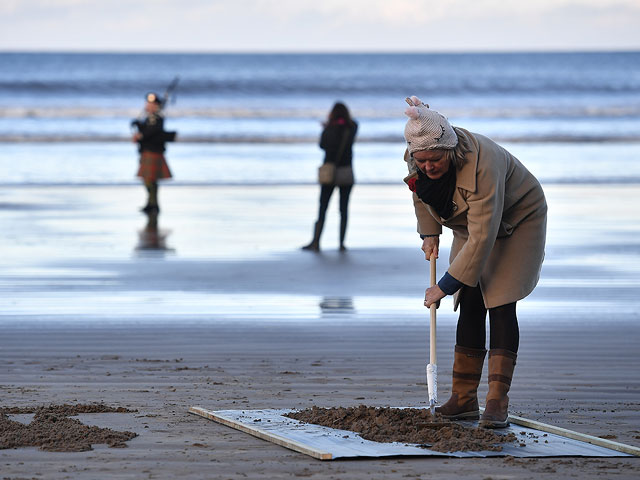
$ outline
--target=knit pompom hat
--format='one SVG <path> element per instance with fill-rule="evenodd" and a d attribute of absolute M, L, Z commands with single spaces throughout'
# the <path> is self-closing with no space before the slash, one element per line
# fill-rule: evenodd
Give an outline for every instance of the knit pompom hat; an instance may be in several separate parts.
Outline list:
<path fill-rule="evenodd" d="M 404 112 L 409 118 L 405 127 L 404 135 L 407 142 L 407 147 L 410 155 L 417 151 L 439 149 L 452 149 L 458 144 L 458 138 L 453 128 L 447 119 L 437 111 L 429 109 L 428 105 L 423 103 L 418 97 L 413 96 L 406 99 L 410 106 Z"/>

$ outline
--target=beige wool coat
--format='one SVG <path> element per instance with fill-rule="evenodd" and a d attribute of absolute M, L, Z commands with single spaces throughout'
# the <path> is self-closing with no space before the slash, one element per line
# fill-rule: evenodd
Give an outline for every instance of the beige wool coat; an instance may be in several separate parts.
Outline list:
<path fill-rule="evenodd" d="M 451 218 L 443 219 L 430 206 L 423 203 L 414 192 L 413 199 L 418 225 L 418 232 L 423 235 L 440 235 L 443 225 L 453 230 L 453 241 L 450 252 L 448 273 L 463 284 L 473 287 L 479 284 L 483 294 L 485 306 L 491 308 L 518 301 L 532 292 L 538 282 L 544 255 L 546 232 L 547 205 L 542 188 L 537 180 L 522 164 L 519 160 L 502 147 L 486 137 L 457 128 L 458 134 L 466 136 L 471 150 L 466 156 L 466 162 L 456 173 L 456 188 L 453 195 L 454 209 Z M 410 175 L 405 178 L 405 183 L 416 177 L 415 166 L 409 165 Z M 459 299 L 456 293 L 454 310 L 458 307 Z"/>

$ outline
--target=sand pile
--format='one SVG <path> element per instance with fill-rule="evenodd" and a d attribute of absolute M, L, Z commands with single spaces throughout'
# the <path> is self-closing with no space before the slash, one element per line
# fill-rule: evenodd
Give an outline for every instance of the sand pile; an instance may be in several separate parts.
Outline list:
<path fill-rule="evenodd" d="M 100 404 L 88 405 L 68 405 L 64 404 L 45 407 L 0 407 L 0 449 L 38 446 L 41 450 L 50 451 L 86 451 L 92 449 L 92 444 L 106 444 L 110 447 L 126 447 L 125 442 L 137 436 L 134 432 L 119 432 L 111 429 L 85 425 L 76 419 L 69 418 L 69 416 L 84 413 L 129 413 L 134 411 L 119 407 L 115 408 Z M 28 414 L 36 413 L 31 423 L 27 425 L 10 419 L 8 414 Z"/>
<path fill-rule="evenodd" d="M 379 408 L 362 405 L 357 407 L 320 408 L 316 407 L 288 414 L 286 416 L 303 422 L 321 425 L 333 428 L 358 432 L 364 439 L 380 442 L 392 442 L 415 443 L 439 452 L 469 451 L 502 451 L 501 443 L 517 441 L 515 434 L 500 434 L 490 430 L 465 426 L 445 420 L 439 415 L 432 417 L 428 409 L 400 408 Z"/>

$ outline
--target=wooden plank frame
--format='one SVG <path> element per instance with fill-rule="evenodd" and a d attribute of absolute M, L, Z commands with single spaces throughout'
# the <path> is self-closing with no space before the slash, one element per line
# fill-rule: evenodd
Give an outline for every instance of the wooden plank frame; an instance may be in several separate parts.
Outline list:
<path fill-rule="evenodd" d="M 322 460 L 332 460 L 333 456 L 331 453 L 310 448 L 310 447 L 280 436 L 271 432 L 267 432 L 259 428 L 254 427 L 250 429 L 232 419 L 227 418 L 214 412 L 198 407 L 191 406 L 188 412 L 193 413 L 249 434 L 256 437 L 279 445 L 284 447 L 310 456 Z"/>
<path fill-rule="evenodd" d="M 576 440 L 628 454 L 636 456 L 640 456 L 640 448 L 625 444 L 577 432 L 547 424 L 517 416 L 509 414 L 509 421 L 514 424 L 530 428 Z"/>

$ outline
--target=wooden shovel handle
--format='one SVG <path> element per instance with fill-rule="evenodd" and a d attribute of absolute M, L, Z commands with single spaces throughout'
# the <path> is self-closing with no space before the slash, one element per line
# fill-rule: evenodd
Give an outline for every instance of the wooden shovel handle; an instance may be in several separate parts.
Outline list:
<path fill-rule="evenodd" d="M 435 365 L 437 363 L 436 358 L 436 302 L 430 306 L 430 363 Z M 435 254 L 432 253 L 429 261 L 430 265 L 430 286 L 432 287 L 436 285 L 436 261 Z"/>

